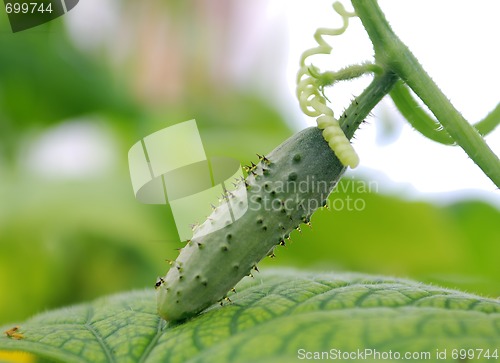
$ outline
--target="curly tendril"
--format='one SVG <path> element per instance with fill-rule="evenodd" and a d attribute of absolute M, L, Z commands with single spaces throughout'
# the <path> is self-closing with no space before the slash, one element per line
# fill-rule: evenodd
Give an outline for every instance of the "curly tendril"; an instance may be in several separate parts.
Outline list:
<path fill-rule="evenodd" d="M 319 54 L 330 54 L 332 47 L 325 41 L 324 36 L 334 36 L 343 34 L 348 26 L 349 18 L 357 16 L 354 12 L 348 12 L 341 3 L 335 2 L 332 9 L 343 18 L 343 24 L 341 28 L 334 29 L 326 28 L 320 28 L 315 32 L 314 38 L 319 46 L 305 51 L 302 55 L 300 61 L 300 67 L 297 77 L 297 96 L 302 111 L 307 115 L 313 117 L 317 117 L 317 127 L 323 130 L 323 136 L 329 145 L 343 165 L 355 168 L 359 163 L 359 158 L 353 147 L 341 128 L 338 121 L 334 116 L 333 110 L 326 105 L 326 99 L 322 92 L 322 85 L 318 84 L 318 79 L 321 74 L 317 68 L 313 66 L 308 66 L 304 63 L 308 57 Z"/>

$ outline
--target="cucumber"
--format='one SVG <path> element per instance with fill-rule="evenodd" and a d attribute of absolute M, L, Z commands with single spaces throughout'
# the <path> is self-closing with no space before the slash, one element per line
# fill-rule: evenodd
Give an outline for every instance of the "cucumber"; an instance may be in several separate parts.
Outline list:
<path fill-rule="evenodd" d="M 291 232 L 303 223 L 308 224 L 313 212 L 326 204 L 327 198 L 346 169 L 323 138 L 321 130 L 313 126 L 301 131 L 285 141 L 268 155 L 260 157 L 259 164 L 250 166 L 247 178 L 241 181 L 234 190 L 225 194 L 228 202 L 214 209 L 206 221 L 195 229 L 192 238 L 182 250 L 165 277 L 160 279 L 157 285 L 157 299 L 158 313 L 163 319 L 173 322 L 187 319 L 194 316 L 211 305 L 225 298 L 227 293 L 244 277 L 251 274 L 251 269 L 257 269 L 257 263 L 267 255 L 273 256 L 273 250 L 278 245 L 284 245 Z M 235 214 L 239 217 L 231 223 Z"/>

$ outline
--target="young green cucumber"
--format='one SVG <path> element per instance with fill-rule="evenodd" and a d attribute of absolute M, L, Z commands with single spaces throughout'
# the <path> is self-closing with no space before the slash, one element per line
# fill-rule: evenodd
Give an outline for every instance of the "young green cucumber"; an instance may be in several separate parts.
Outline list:
<path fill-rule="evenodd" d="M 249 275 L 259 261 L 267 255 L 272 255 L 276 245 L 284 245 L 291 232 L 303 223 L 308 223 L 313 212 L 325 204 L 328 196 L 335 186 L 345 169 L 323 137 L 320 129 L 312 127 L 304 130 L 291 137 L 265 157 L 261 157 L 259 163 L 249 168 L 248 177 L 239 183 L 236 189 L 226 194 L 227 202 L 216 208 L 203 224 L 195 229 L 192 238 L 182 250 L 165 277 L 157 283 L 157 295 L 158 311 L 161 317 L 168 321 L 177 321 L 189 318 L 226 297 L 227 293 L 245 276 Z"/>

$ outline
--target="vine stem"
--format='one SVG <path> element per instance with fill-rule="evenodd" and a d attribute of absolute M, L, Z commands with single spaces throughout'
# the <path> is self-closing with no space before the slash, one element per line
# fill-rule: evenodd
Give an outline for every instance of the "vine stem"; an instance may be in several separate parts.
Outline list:
<path fill-rule="evenodd" d="M 352 0 L 352 4 L 371 40 L 374 47 L 376 63 L 386 70 L 396 73 L 414 92 L 426 105 L 453 139 L 483 171 L 493 182 L 500 189 L 500 160 L 489 147 L 477 131 L 455 108 L 431 78 L 408 48 L 395 34 L 388 23 L 376 0 Z"/>
<path fill-rule="evenodd" d="M 364 91 L 352 101 L 350 105 L 344 112 L 340 118 L 339 123 L 347 138 L 350 139 L 353 137 L 355 131 L 370 113 L 375 106 L 379 103 L 386 94 L 388 94 L 399 79 L 399 78 L 393 71 L 387 71 L 383 73 L 375 76 L 372 81 Z"/>

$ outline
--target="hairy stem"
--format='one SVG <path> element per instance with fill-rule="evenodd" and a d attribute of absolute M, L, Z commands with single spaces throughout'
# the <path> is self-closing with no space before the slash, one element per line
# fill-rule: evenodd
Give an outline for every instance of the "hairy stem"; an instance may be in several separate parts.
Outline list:
<path fill-rule="evenodd" d="M 323 87 L 330 86 L 339 81 L 349 80 L 360 77 L 364 75 L 373 73 L 378 74 L 382 73 L 382 69 L 378 65 L 370 63 L 363 63 L 361 64 L 357 64 L 342 68 L 338 71 L 334 72 L 330 71 L 319 73 L 316 69 L 311 67 L 310 70 L 311 75 L 317 80 L 319 87 Z"/>
<path fill-rule="evenodd" d="M 376 75 L 370 84 L 349 106 L 339 120 L 340 126 L 348 138 L 351 139 L 359 125 L 364 121 L 371 111 L 381 100 L 385 95 L 389 93 L 399 78 L 393 71 L 387 71 L 379 75 Z"/>
<path fill-rule="evenodd" d="M 484 119 L 478 122 L 475 126 L 479 133 L 484 136 L 485 135 L 493 131 L 500 123 L 500 102 L 495 108 L 495 109 L 488 114 Z"/>
<path fill-rule="evenodd" d="M 391 91 L 390 95 L 394 103 L 399 111 L 412 126 L 426 137 L 434 141 L 447 145 L 453 145 L 455 142 L 445 129 L 422 108 L 414 98 L 406 85 L 400 79 Z"/>
<path fill-rule="evenodd" d="M 397 74 L 415 93 L 426 105 L 449 134 L 456 142 L 496 185 L 500 189 L 500 160 L 489 147 L 476 129 L 470 124 L 465 119 L 455 108 L 426 72 L 418 61 L 403 42 L 397 37 L 390 27 L 376 0 L 352 0 L 352 4 L 357 14 L 361 20 L 372 42 L 375 52 L 375 59 L 380 66 Z"/>

